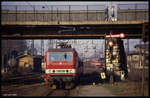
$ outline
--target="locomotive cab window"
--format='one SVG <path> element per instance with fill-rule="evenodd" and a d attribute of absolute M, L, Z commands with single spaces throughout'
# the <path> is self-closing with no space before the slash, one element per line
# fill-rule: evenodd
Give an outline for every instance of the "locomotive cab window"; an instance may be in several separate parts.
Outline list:
<path fill-rule="evenodd" d="M 72 61 L 72 53 L 64 53 L 61 55 L 62 59 L 60 60 L 65 61 Z"/>
<path fill-rule="evenodd" d="M 49 56 L 49 61 L 72 61 L 72 53 L 70 52 L 56 52 L 54 53 L 50 53 Z"/>
<path fill-rule="evenodd" d="M 51 53 L 49 56 L 49 60 L 52 61 L 59 61 L 59 54 L 55 53 Z"/>

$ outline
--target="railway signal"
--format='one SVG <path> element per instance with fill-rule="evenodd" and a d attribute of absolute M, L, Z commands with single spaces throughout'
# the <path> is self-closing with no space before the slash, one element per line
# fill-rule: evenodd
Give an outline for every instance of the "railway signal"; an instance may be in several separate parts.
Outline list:
<path fill-rule="evenodd" d="M 102 79 L 106 79 L 106 77 L 105 72 L 101 72 L 103 73 L 100 73 Z"/>
<path fill-rule="evenodd" d="M 113 46 L 114 45 L 113 41 L 109 41 L 108 45 L 109 43 L 109 46 Z"/>
<path fill-rule="evenodd" d="M 115 78 L 117 75 L 117 77 L 119 76 L 121 80 L 124 80 L 121 73 L 119 72 L 124 72 L 127 70 L 122 67 L 127 66 L 124 63 L 126 62 L 124 58 L 125 58 L 124 54 L 123 43 L 122 39 L 120 39 L 125 37 L 125 35 L 126 34 L 122 33 L 119 34 L 111 35 L 113 34 L 107 35 L 104 37 L 106 38 L 105 45 L 106 45 L 105 52 L 105 58 L 106 56 L 105 60 L 106 72 L 108 71 L 108 73 L 106 73 L 109 77 L 109 82 L 113 84 L 115 82 Z M 123 75 L 128 75 L 125 73 L 123 73 Z"/>
<path fill-rule="evenodd" d="M 125 34 L 124 33 L 120 33 L 120 38 L 124 38 L 125 36 Z"/>
<path fill-rule="evenodd" d="M 119 33 L 121 34 L 114 34 L 112 36 L 112 34 L 104 36 L 107 38 L 124 38 L 125 36 L 125 34 L 123 33 Z"/>

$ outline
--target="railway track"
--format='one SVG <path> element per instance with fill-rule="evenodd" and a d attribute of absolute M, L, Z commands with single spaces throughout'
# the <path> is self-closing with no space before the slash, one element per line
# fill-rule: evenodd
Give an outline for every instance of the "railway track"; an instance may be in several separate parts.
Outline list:
<path fill-rule="evenodd" d="M 52 89 L 52 90 L 48 92 L 46 96 L 69 96 L 70 92 L 70 90 L 58 89 Z"/>
<path fill-rule="evenodd" d="M 46 94 L 42 96 L 67 96 L 71 93 L 69 92 L 73 89 L 67 89 L 60 87 L 59 87 L 55 84 L 53 84 L 50 88 L 50 84 L 49 87 L 47 84 L 47 89 L 48 89 L 46 93 L 44 93 Z"/>
<path fill-rule="evenodd" d="M 36 82 L 40 82 L 44 81 L 43 76 L 43 74 L 37 73 L 28 73 L 30 74 L 22 75 L 18 75 L 11 77 L 6 77 L 2 79 L 2 84 L 7 84 L 5 85 L 10 84 L 17 84 L 22 83 L 27 84 Z"/>

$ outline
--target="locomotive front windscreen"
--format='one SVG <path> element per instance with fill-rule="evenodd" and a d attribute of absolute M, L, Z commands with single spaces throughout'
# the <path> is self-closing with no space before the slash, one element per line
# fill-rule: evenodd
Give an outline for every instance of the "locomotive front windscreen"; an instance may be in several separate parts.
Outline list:
<path fill-rule="evenodd" d="M 51 53 L 50 53 L 48 57 L 50 59 L 48 60 L 52 62 L 55 61 L 72 61 L 72 52 L 53 52 Z"/>

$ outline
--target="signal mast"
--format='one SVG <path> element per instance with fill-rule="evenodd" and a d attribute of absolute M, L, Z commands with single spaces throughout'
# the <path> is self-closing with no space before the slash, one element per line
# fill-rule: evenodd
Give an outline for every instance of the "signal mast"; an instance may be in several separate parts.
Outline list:
<path fill-rule="evenodd" d="M 107 75 L 105 75 L 109 77 L 109 79 L 110 83 L 114 83 L 114 82 L 116 79 L 116 77 L 120 77 L 119 81 L 120 80 L 124 80 L 127 75 L 126 58 L 123 44 L 123 41 L 120 39 L 125 37 L 124 33 L 117 34 L 113 35 L 110 33 L 110 35 L 106 35 L 105 37 L 107 42 L 106 42 L 105 46 L 106 44 L 105 53 L 105 70 Z"/>

